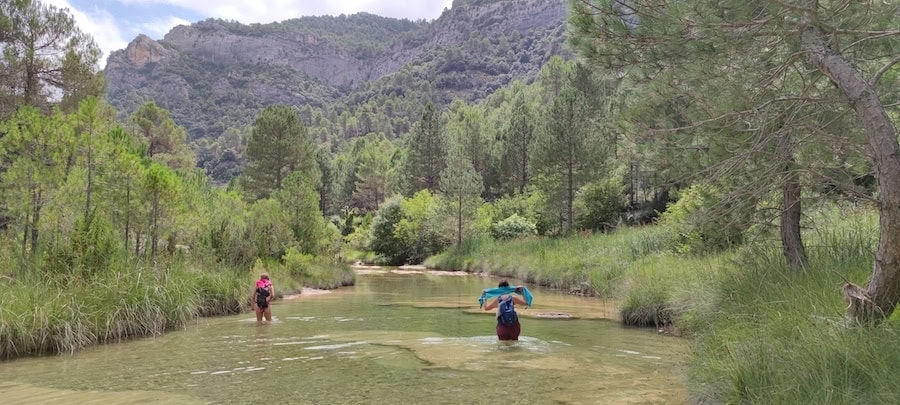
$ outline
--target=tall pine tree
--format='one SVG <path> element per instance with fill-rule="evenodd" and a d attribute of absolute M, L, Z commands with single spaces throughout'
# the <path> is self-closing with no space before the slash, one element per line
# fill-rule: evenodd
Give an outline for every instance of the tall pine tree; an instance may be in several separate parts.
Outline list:
<path fill-rule="evenodd" d="M 441 173 L 446 165 L 446 158 L 447 144 L 441 121 L 440 115 L 433 104 L 429 102 L 426 106 L 421 119 L 415 126 L 407 139 L 407 156 L 403 171 L 403 176 L 407 194 L 412 194 L 422 189 L 434 191 L 438 188 Z"/>
<path fill-rule="evenodd" d="M 289 106 L 269 106 L 257 118 L 247 146 L 246 155 L 248 162 L 245 171 L 244 187 L 255 198 L 267 198 L 276 190 L 280 189 L 285 178 L 294 171 L 306 173 L 317 172 L 314 146 L 296 112 Z M 318 175 L 314 181 L 319 182 Z"/>

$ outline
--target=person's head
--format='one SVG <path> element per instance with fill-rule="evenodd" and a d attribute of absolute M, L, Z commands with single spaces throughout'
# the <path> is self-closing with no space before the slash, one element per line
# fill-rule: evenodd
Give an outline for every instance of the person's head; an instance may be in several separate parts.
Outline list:
<path fill-rule="evenodd" d="M 260 274 L 260 279 L 265 280 L 269 280 L 269 276 L 268 273 L 264 272 Z"/>
<path fill-rule="evenodd" d="M 499 282 L 498 287 L 509 287 L 509 282 L 505 279 L 504 279 Z"/>

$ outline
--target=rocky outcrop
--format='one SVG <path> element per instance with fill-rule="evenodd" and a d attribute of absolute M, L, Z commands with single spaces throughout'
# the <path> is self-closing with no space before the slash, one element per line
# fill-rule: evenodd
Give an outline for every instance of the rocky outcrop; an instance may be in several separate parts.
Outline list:
<path fill-rule="evenodd" d="M 124 49 L 111 53 L 105 71 L 109 101 L 126 115 L 150 99 L 170 111 L 175 122 L 186 127 L 191 139 L 216 138 L 228 128 L 246 127 L 264 106 L 277 103 L 315 108 L 328 106 L 332 125 L 337 125 L 341 115 L 380 96 L 414 99 L 419 107 L 426 100 L 444 104 L 458 98 L 476 102 L 515 79 L 529 81 L 538 76 L 542 64 L 552 55 L 562 53 L 567 0 L 454 0 L 453 6 L 432 22 L 412 22 L 363 14 L 335 17 L 305 17 L 278 23 L 245 25 L 230 21 L 211 20 L 175 27 L 158 42 L 141 34 Z M 406 131 L 419 111 L 398 111 L 392 108 L 388 115 L 397 116 L 392 132 L 398 136 Z"/>
<path fill-rule="evenodd" d="M 184 54 L 192 56 L 202 61 L 222 67 L 246 65 L 283 66 L 335 86 L 349 85 L 360 82 L 368 77 L 363 61 L 351 56 L 347 50 L 326 41 L 311 33 L 285 32 L 273 32 L 263 36 L 234 34 L 223 27 L 218 28 L 215 22 L 204 22 L 189 26 L 178 26 L 167 34 L 161 42 Z"/>
<path fill-rule="evenodd" d="M 171 56 L 174 52 L 165 48 L 159 43 L 153 40 L 145 35 L 141 34 L 132 41 L 124 51 L 119 51 L 115 53 L 116 57 L 110 56 L 110 63 L 108 63 L 107 69 L 113 69 L 126 68 L 130 66 L 140 68 L 151 62 L 158 62 L 162 60 L 167 56 Z"/>

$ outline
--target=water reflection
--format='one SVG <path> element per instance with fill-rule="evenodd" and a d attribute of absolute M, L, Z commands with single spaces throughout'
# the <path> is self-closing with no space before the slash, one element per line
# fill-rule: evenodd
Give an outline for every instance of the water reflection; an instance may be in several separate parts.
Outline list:
<path fill-rule="evenodd" d="M 681 379 L 684 342 L 648 331 L 622 328 L 613 322 L 601 320 L 609 309 L 609 304 L 535 288 L 536 307 L 523 311 L 523 332 L 518 342 L 499 342 L 494 335 L 493 314 L 477 310 L 477 293 L 493 281 L 474 277 L 443 277 L 386 273 L 360 277 L 358 286 L 323 295 L 275 304 L 276 319 L 270 324 L 256 324 L 253 314 L 202 320 L 182 331 L 121 344 L 91 348 L 73 356 L 27 359 L 0 364 L 0 399 L 15 398 L 14 403 L 45 403 L 49 395 L 66 404 L 99 400 L 84 393 L 103 394 L 103 401 L 117 403 L 143 403 L 135 392 L 151 392 L 171 403 L 206 401 L 217 403 L 242 403 L 264 401 L 283 403 L 477 403 L 509 401 L 508 395 L 496 386 L 514 387 L 519 402 L 550 403 L 677 403 L 686 401 Z M 570 319 L 538 319 L 528 315 L 543 312 L 564 312 L 578 314 Z"/>

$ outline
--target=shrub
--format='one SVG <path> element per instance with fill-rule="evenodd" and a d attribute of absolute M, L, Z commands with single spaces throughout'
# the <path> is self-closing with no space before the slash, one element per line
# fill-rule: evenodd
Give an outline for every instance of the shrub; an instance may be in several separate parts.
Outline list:
<path fill-rule="evenodd" d="M 621 213 L 625 208 L 626 204 L 624 192 L 621 179 L 615 177 L 603 181 L 587 184 L 579 190 L 574 201 L 575 219 L 576 225 L 579 229 L 606 232 L 615 228 L 619 221 Z"/>
<path fill-rule="evenodd" d="M 442 238 L 440 231 L 443 222 L 439 214 L 441 203 L 440 199 L 432 194 L 427 190 L 421 190 L 412 197 L 401 202 L 403 217 L 398 223 L 394 231 L 394 235 L 400 243 L 403 250 L 403 262 L 414 263 L 421 263 L 429 256 L 436 253 L 449 244 L 448 240 Z"/>
<path fill-rule="evenodd" d="M 725 194 L 718 186 L 707 184 L 698 184 L 687 189 L 676 203 L 670 205 L 662 216 L 662 221 L 672 226 L 675 249 L 678 253 L 699 254 L 720 251 L 742 244 L 744 240 L 744 233 L 749 228 L 751 208 L 724 202 Z M 742 201 L 738 204 L 750 204 L 750 201 Z"/>
<path fill-rule="evenodd" d="M 491 234 L 494 238 L 504 240 L 537 235 L 536 224 L 514 213 L 505 219 L 495 224 L 492 228 Z"/>
<path fill-rule="evenodd" d="M 72 276 L 76 275 L 88 278 L 94 274 L 111 266 L 115 260 L 125 257 L 127 253 L 120 239 L 116 234 L 112 224 L 100 216 L 90 215 L 87 220 L 79 219 L 70 238 L 62 238 L 52 242 L 48 250 L 45 268 L 50 271 Z"/>
<path fill-rule="evenodd" d="M 403 217 L 403 212 L 401 206 L 402 197 L 392 197 L 382 204 L 372 222 L 369 241 L 369 249 L 383 257 L 390 263 L 402 264 L 403 257 L 400 242 L 395 236 L 394 229 Z"/>

